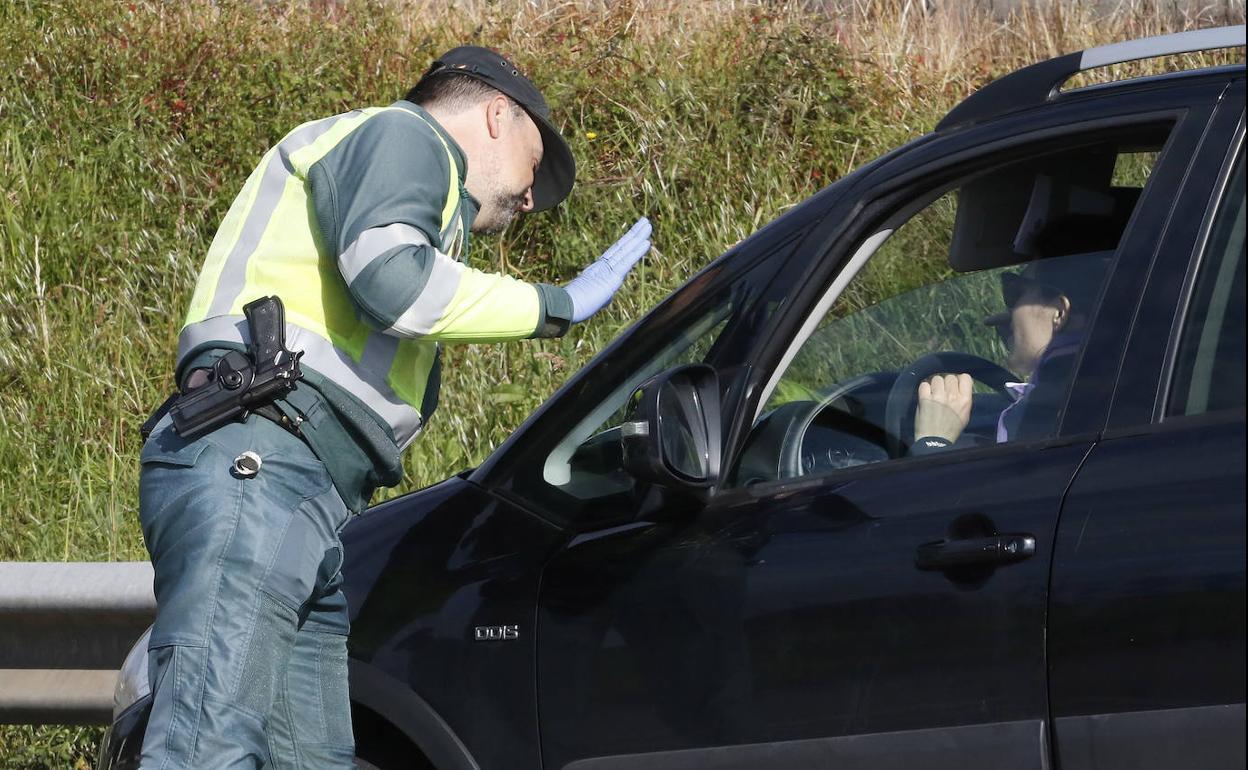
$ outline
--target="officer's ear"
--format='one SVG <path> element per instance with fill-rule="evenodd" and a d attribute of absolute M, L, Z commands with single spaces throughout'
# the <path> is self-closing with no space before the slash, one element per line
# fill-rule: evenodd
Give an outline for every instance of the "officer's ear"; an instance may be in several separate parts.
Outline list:
<path fill-rule="evenodd" d="M 487 130 L 491 139 L 499 139 L 506 129 L 504 124 L 511 119 L 511 102 L 507 97 L 500 93 L 489 99 L 486 103 L 486 122 Z"/>

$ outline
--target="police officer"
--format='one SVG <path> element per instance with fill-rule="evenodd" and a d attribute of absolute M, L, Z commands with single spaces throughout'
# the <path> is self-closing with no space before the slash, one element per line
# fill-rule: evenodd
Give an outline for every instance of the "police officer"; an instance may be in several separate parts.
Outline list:
<path fill-rule="evenodd" d="M 216 361 L 251 342 L 242 307 L 259 296 L 276 295 L 284 302 L 286 346 L 303 354 L 300 384 L 261 412 L 196 436 L 161 419 L 141 452 L 140 519 L 154 567 L 158 612 L 149 647 L 152 710 L 142 751 L 142 768 L 349 768 L 354 754 L 347 688 L 347 605 L 339 587 L 342 550 L 338 535 L 350 514 L 362 510 L 375 488 L 400 482 L 402 454 L 437 406 L 440 341 L 479 342 L 560 335 L 607 304 L 634 263 L 649 249 L 650 224 L 644 219 L 572 281 L 561 288 L 479 271 L 462 264 L 470 233 L 499 232 L 519 213 L 553 208 L 569 194 L 576 172 L 570 149 L 549 120 L 548 104 L 508 59 L 480 47 L 459 47 L 437 59 L 406 98 L 386 107 L 361 109 L 299 126 L 265 154 L 226 215 L 207 254 L 179 340 L 177 378 L 184 394 L 212 385 Z"/>

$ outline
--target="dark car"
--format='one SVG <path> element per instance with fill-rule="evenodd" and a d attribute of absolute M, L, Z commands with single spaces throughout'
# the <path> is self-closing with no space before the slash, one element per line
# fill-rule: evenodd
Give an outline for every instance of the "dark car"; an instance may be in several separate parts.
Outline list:
<path fill-rule="evenodd" d="M 1245 66 L 1238 64 L 1063 90 L 1076 73 L 1121 61 L 1244 44 L 1243 26 L 1123 43 L 1046 61 L 1011 74 L 962 102 L 933 131 L 829 186 L 724 255 L 667 298 L 560 389 L 478 469 L 371 509 L 344 530 L 354 724 L 362 767 L 608 770 L 620 768 L 1244 768 L 1245 758 Z M 142 641 L 125 670 L 101 768 L 134 768 L 148 709 Z M 974 380 L 964 427 L 942 438 L 915 416 L 935 376 L 966 373 Z"/>

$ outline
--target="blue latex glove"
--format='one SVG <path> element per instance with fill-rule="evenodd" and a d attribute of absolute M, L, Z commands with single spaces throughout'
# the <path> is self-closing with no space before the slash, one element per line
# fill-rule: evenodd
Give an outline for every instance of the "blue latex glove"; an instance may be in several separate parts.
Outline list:
<path fill-rule="evenodd" d="M 584 321 L 609 303 L 615 292 L 619 289 L 630 269 L 650 248 L 651 223 L 643 216 L 625 235 L 603 253 L 601 257 L 582 271 L 577 277 L 563 287 L 570 296 L 573 307 L 572 321 L 578 323 Z"/>

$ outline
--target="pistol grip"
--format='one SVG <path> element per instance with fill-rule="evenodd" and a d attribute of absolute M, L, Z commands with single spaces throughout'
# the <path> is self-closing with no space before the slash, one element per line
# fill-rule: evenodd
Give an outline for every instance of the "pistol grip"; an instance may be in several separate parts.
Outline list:
<path fill-rule="evenodd" d="M 284 308 L 279 297 L 267 296 L 247 303 L 243 308 L 251 335 L 251 353 L 257 365 L 262 367 L 275 364 L 277 358 L 285 349 Z"/>

